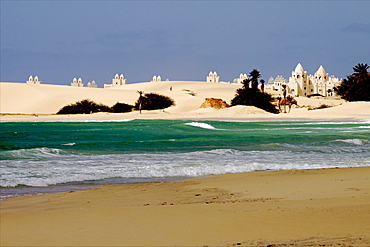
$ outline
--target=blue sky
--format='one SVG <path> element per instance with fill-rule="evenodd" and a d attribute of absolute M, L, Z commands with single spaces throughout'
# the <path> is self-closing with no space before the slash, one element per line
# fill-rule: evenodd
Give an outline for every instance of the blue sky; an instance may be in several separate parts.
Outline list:
<path fill-rule="evenodd" d="M 139 1 L 36 1 L 1 0 L 1 81 L 16 82 L 24 82 L 31 75 L 37 75 L 45 84 L 70 84 L 74 77 L 81 77 L 85 83 L 94 79 L 101 88 L 104 83 L 110 83 L 116 73 L 123 73 L 130 83 L 148 81 L 155 75 L 161 75 L 162 79 L 179 80 L 204 80 L 209 71 L 217 71 L 223 81 L 231 81 L 242 73 L 248 73 L 254 69 L 258 69 L 265 80 L 282 74 L 287 80 L 299 61 L 309 74 L 314 74 L 321 64 L 329 74 L 342 78 L 352 73 L 352 67 L 359 63 L 370 63 L 370 1 Z"/>

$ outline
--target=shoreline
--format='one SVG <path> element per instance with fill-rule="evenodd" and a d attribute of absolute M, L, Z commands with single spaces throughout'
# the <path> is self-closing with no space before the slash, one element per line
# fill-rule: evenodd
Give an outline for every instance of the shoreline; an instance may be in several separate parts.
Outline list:
<path fill-rule="evenodd" d="M 223 118 L 199 116 L 188 116 L 190 117 L 182 116 L 168 115 L 164 117 L 159 115 L 155 117 L 146 115 L 146 116 L 137 114 L 128 116 L 122 115 L 128 113 L 106 113 L 84 114 L 67 115 L 47 114 L 10 114 L 0 113 L 0 123 L 13 122 L 94 122 L 108 122 L 110 121 L 115 122 L 135 120 L 166 120 L 211 121 L 258 122 L 270 122 L 292 121 L 296 122 L 299 121 L 309 121 L 318 122 L 322 121 L 343 122 L 359 122 L 370 121 L 370 116 L 360 117 L 337 117 L 339 118 L 327 117 L 318 118 L 312 117 L 298 117 L 284 116 L 282 112 L 276 116 L 260 117 L 262 116 L 237 117 L 223 117 Z"/>
<path fill-rule="evenodd" d="M 72 191 L 35 196 L 14 198 L 1 202 L 1 244 L 8 246 L 23 246 L 27 245 L 52 246 L 60 244 L 78 246 L 107 246 L 111 245 L 130 246 L 202 246 L 206 245 L 229 246 L 266 246 L 270 244 L 277 244 L 289 243 L 293 246 L 301 246 L 306 243 L 316 247 L 325 244 L 366 246 L 370 244 L 370 229 L 366 225 L 370 220 L 370 167 L 357 167 L 353 168 L 335 168 L 300 170 L 260 171 L 245 173 L 227 174 L 196 178 L 172 182 L 108 185 L 81 191 Z"/>
<path fill-rule="evenodd" d="M 117 178 L 119 179 L 111 178 L 98 180 L 86 181 L 80 181 L 57 184 L 50 185 L 46 186 L 28 186 L 6 187 L 1 187 L 0 202 L 5 201 L 9 199 L 23 197 L 35 196 L 59 193 L 64 193 L 70 191 L 77 191 L 88 190 L 103 186 L 122 185 L 132 184 L 151 183 L 169 183 L 183 181 L 193 179 L 199 179 L 209 177 L 231 174 L 241 174 L 245 173 L 266 172 L 291 171 L 318 170 L 335 169 L 358 168 L 365 168 L 369 166 L 359 166 L 357 167 L 336 167 L 314 168 L 292 169 L 270 170 L 255 170 L 246 172 L 242 172 L 219 174 L 207 175 L 196 177 L 174 177 L 152 178 Z M 12 189 L 15 192 L 11 193 Z M 103 182 L 105 181 L 111 181 L 109 182 Z"/>

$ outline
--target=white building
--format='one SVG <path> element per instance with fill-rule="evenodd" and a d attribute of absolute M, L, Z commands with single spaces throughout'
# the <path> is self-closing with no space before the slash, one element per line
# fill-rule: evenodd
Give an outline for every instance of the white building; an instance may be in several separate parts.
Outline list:
<path fill-rule="evenodd" d="M 334 92 L 333 88 L 339 85 L 341 81 L 337 78 L 333 76 L 329 76 L 326 72 L 323 66 L 321 65 L 314 75 L 307 75 L 307 71 L 305 71 L 299 62 L 294 71 L 292 71 L 292 75 L 289 79 L 289 81 L 287 84 L 288 92 L 294 96 L 306 96 L 314 94 L 319 94 L 326 97 L 329 96 L 334 96 Z"/>
<path fill-rule="evenodd" d="M 92 88 L 97 88 L 97 85 L 95 81 L 93 80 L 92 82 L 88 82 L 87 85 L 87 87 Z"/>
<path fill-rule="evenodd" d="M 274 80 L 272 77 L 270 78 L 265 86 L 265 90 L 268 91 L 269 91 L 273 94 L 282 94 L 283 90 L 283 89 L 282 85 L 286 85 L 286 81 L 283 76 L 279 75 Z"/>
<path fill-rule="evenodd" d="M 80 77 L 77 81 L 77 78 L 74 78 L 71 84 L 71 86 L 76 87 L 84 87 L 84 85 L 81 78 Z"/>
<path fill-rule="evenodd" d="M 126 80 L 123 74 L 118 75 L 117 73 L 114 78 L 112 80 L 112 87 L 119 86 L 121 86 L 127 84 L 127 78 Z"/>
<path fill-rule="evenodd" d="M 38 84 L 42 84 L 42 81 L 39 80 L 38 76 L 35 76 L 34 79 L 31 75 L 28 80 L 29 81 L 26 81 L 27 84 L 38 85 Z"/>
<path fill-rule="evenodd" d="M 233 81 L 233 83 L 239 84 L 243 84 L 242 83 L 245 79 L 249 79 L 248 78 L 247 74 L 240 73 L 239 78 L 235 78 Z"/>
<path fill-rule="evenodd" d="M 127 78 L 126 80 L 123 74 L 118 75 L 117 73 L 112 80 L 112 84 L 104 84 L 104 88 L 108 88 L 120 86 L 128 84 L 127 83 Z"/>
<path fill-rule="evenodd" d="M 209 74 L 206 78 L 206 82 L 216 83 L 220 83 L 220 76 L 218 76 L 216 72 L 211 72 L 213 71 L 209 72 Z"/>
<path fill-rule="evenodd" d="M 151 83 L 152 82 L 161 82 L 162 80 L 161 76 L 153 76 Z"/>

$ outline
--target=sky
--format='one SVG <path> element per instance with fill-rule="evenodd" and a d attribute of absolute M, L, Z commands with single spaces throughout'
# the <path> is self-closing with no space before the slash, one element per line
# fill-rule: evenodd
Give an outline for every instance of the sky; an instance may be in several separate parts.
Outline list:
<path fill-rule="evenodd" d="M 370 1 L 273 1 L 194 1 L 118 1 L 82 1 L 0 0 L 1 8 L 1 61 L 0 82 L 25 82 L 30 75 L 37 76 L 46 84 L 70 85 L 73 78 L 82 78 L 84 83 L 95 80 L 99 87 L 111 82 L 115 74 L 124 74 L 129 83 L 150 81 L 154 75 L 160 75 L 162 79 L 178 80 L 204 81 L 210 71 L 217 71 L 223 81 L 232 81 L 242 73 L 247 73 L 258 68 L 264 80 L 281 75 L 287 80 L 299 62 L 309 74 L 314 74 L 322 64 L 326 72 L 340 78 L 345 78 L 353 72 L 352 67 L 359 63 L 370 63 Z"/>

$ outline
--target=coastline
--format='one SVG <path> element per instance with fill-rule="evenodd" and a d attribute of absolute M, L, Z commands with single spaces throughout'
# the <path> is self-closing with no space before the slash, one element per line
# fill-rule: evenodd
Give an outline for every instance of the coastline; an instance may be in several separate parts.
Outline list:
<path fill-rule="evenodd" d="M 263 171 L 220 175 L 190 179 L 174 182 L 144 183 L 116 185 L 108 185 L 88 190 L 67 192 L 9 199 L 1 203 L 1 246 L 55 246 L 60 244 L 74 246 L 201 246 L 209 245 L 220 246 L 266 246 L 270 244 L 288 244 L 295 246 L 349 245 L 366 246 L 370 244 L 370 230 L 367 226 L 370 219 L 370 167 L 359 167 L 355 168 L 338 168 L 303 170 Z"/>
<path fill-rule="evenodd" d="M 357 122 L 370 121 L 370 115 L 362 114 L 351 114 L 333 115 L 320 112 L 317 115 L 313 114 L 286 114 L 282 113 L 278 114 L 269 114 L 266 116 L 263 114 L 252 114 L 245 116 L 231 116 L 217 117 L 214 112 L 211 114 L 182 114 L 180 115 L 157 111 L 149 111 L 146 113 L 140 114 L 135 112 L 131 113 L 106 113 L 84 114 L 67 115 L 45 114 L 6 114 L 4 113 L 0 114 L 0 123 L 5 122 L 79 122 L 90 121 L 105 122 L 113 121 L 120 122 L 120 121 L 124 122 L 136 119 L 145 120 L 183 120 L 206 121 L 230 121 L 243 122 L 290 121 L 318 121 L 349 122 Z M 368 105 L 370 110 L 370 101 Z"/>

